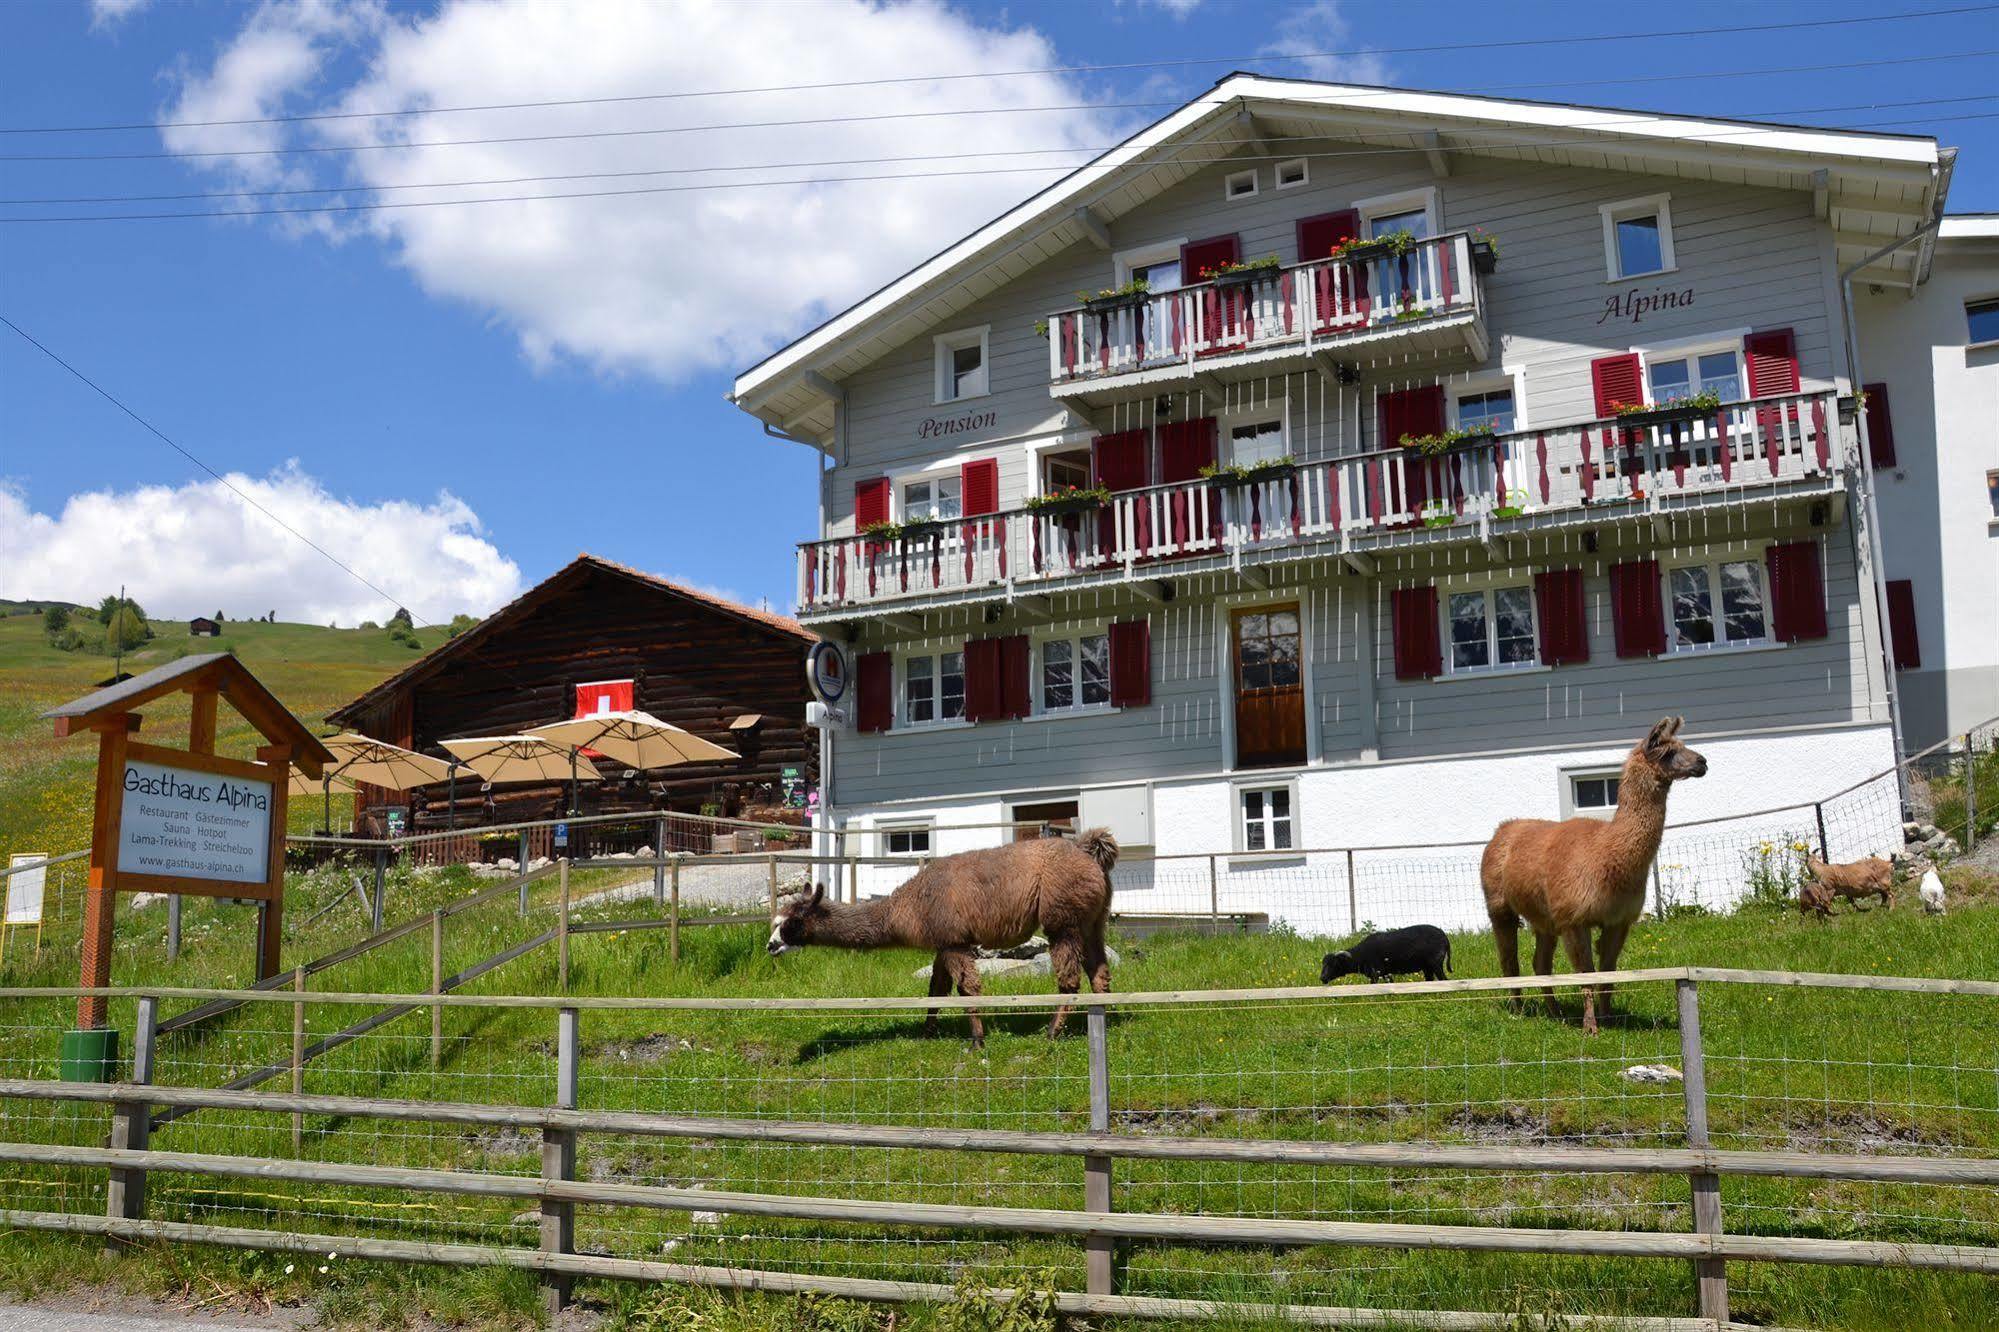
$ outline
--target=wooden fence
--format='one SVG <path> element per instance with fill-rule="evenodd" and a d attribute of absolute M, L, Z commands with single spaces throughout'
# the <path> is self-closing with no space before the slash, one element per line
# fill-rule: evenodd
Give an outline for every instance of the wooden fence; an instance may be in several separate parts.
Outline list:
<path fill-rule="evenodd" d="M 1573 1326 L 1674 1329 L 1729 1327 L 1728 1263 L 1825 1264 L 1999 1275 L 1999 1247 L 1728 1232 L 1723 1220 L 1727 1181 L 1749 1177 L 1947 1186 L 1999 1187 L 1999 1157 L 1718 1149 L 1710 1144 L 1700 998 L 1704 986 L 1765 986 L 1999 998 L 1996 982 L 1673 967 L 1547 978 L 1491 978 L 1340 988 L 1338 1000 L 1566 989 L 1589 983 L 1674 986 L 1686 1141 L 1682 1147 L 1609 1147 L 1136 1135 L 1112 1132 L 1108 1013 L 1208 1006 L 1226 1024 L 1242 1005 L 1328 999 L 1320 987 L 1087 996 L 1088 1129 L 1057 1132 L 616 1112 L 578 1108 L 581 1014 L 593 1011 L 891 1012 L 930 1009 L 1048 1010 L 1061 995 L 791 999 L 487 996 L 433 992 L 409 995 L 125 988 L 87 992 L 138 1002 L 131 1080 L 111 1085 L 0 1078 L 0 1100 L 110 1105 L 112 1126 L 106 1146 L 0 1142 L 0 1161 L 109 1171 L 104 1216 L 8 1208 L 0 1223 L 27 1229 L 432 1263 L 512 1266 L 541 1272 L 551 1307 L 561 1306 L 575 1277 L 629 1278 L 770 1291 L 815 1291 L 874 1300 L 946 1299 L 949 1288 L 926 1283 L 672 1263 L 576 1252 L 576 1207 L 605 1206 L 933 1230 L 1070 1237 L 1084 1246 L 1086 1287 L 1057 1301 L 1065 1312 L 1106 1316 L 1272 1315 L 1303 1323 L 1457 1329 L 1490 1326 L 1491 1313 L 1252 1305 L 1119 1294 L 1119 1242 L 1367 1248 L 1654 1259 L 1692 1264 L 1698 1308 L 1692 1317 L 1577 1317 Z M 384 1012 L 461 1008 L 555 1010 L 555 1103 L 542 1106 L 382 1099 L 285 1091 L 152 1086 L 159 1003 L 168 997 L 245 1005 L 367 1005 Z M 1111 1181 L 1116 1162 L 1201 1161 L 1300 1167 L 1685 1176 L 1693 1199 L 1691 1231 L 1573 1229 L 1113 1211 Z M 1083 1207 L 1074 1210 L 706 1190 L 577 1177 L 577 1139 L 589 1135 L 1005 1155 L 1082 1161 Z M 538 1248 L 439 1243 L 147 1219 L 145 1186 L 152 1171 L 532 1202 L 540 1216 Z M 207 1109 L 264 1114 L 508 1129 L 540 1135 L 539 1176 L 153 1149 L 150 1132 L 166 1119 Z M 0 988 L 0 1002 L 74 997 L 85 990 Z"/>

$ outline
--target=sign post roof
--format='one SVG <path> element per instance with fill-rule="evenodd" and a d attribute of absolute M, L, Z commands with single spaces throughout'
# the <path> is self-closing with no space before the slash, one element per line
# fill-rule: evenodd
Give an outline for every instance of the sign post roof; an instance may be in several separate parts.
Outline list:
<path fill-rule="evenodd" d="M 130 727 L 126 716 L 147 703 L 173 692 L 220 695 L 271 744 L 291 747 L 292 764 L 314 779 L 334 760 L 326 746 L 231 653 L 211 653 L 184 657 L 48 710 L 41 715 L 54 721 L 57 738 L 88 731 Z"/>

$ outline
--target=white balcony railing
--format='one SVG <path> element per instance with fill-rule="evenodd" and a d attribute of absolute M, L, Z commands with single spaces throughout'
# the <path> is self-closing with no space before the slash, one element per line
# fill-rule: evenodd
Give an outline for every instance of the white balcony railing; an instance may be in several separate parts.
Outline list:
<path fill-rule="evenodd" d="M 1411 531 L 1447 541 L 1473 535 L 1479 520 L 1502 521 L 1594 505 L 1655 505 L 1669 497 L 1747 498 L 1773 483 L 1833 476 L 1842 455 L 1838 405 L 1832 392 L 1820 392 L 1725 405 L 1711 412 L 1636 425 L 1620 420 L 1598 420 L 1463 441 L 1434 456 L 1399 447 L 1309 462 L 1246 482 L 1218 478 L 1118 492 L 1106 503 L 1068 511 L 1017 509 L 888 535 L 844 537 L 801 544 L 799 605 L 807 613 L 1093 574 L 1121 576 L 1172 561 Z"/>
<path fill-rule="evenodd" d="M 1322 259 L 1282 268 L 1254 269 L 1181 288 L 1067 310 L 1049 316 L 1050 377 L 1055 386 L 1292 345 L 1304 350 L 1442 317 L 1478 311 L 1482 297 L 1467 233 L 1416 241 L 1405 253 L 1355 259 Z"/>

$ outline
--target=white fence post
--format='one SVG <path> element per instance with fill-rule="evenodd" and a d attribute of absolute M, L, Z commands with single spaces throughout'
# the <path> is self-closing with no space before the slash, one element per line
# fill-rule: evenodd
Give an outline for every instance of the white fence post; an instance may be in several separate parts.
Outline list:
<path fill-rule="evenodd" d="M 1105 1008 L 1095 1005 L 1086 1011 L 1089 1074 L 1090 1130 L 1098 1134 L 1109 1131 L 1109 1089 L 1107 1051 L 1107 1017 Z M 1093 1235 L 1086 1238 L 1086 1291 L 1094 1296 L 1114 1294 L 1114 1239 L 1106 1235 Z M 1106 1214 L 1112 1211 L 1111 1182 L 1111 1157 L 1088 1154 L 1085 1158 L 1085 1211 Z"/>
<path fill-rule="evenodd" d="M 1684 979 L 1675 982 L 1682 1053 L 1682 1068 L 1688 1147 L 1705 1151 L 1711 1144 L 1708 1121 L 1703 1052 L 1696 982 Z M 1699 1316 L 1721 1322 L 1729 1320 L 1726 1262 L 1715 1257 L 1695 1260 Z M 1695 1232 L 1715 1237 L 1723 1233 L 1722 1212 L 1718 1175 L 1698 1172 L 1690 1175 Z"/>
<path fill-rule="evenodd" d="M 578 1106 L 579 1041 L 577 1008 L 561 1008 L 558 1015 L 557 1085 L 556 1108 L 575 1110 Z M 571 1202 L 543 1199 L 540 1204 L 540 1248 L 543 1253 L 567 1254 L 574 1252 L 574 1206 Z M 543 1127 L 542 1179 L 567 1182 L 575 1179 L 576 1137 L 574 1129 Z M 569 1301 L 574 1280 L 568 1274 L 545 1272 L 542 1278 L 545 1308 L 552 1315 L 560 1313 Z"/>

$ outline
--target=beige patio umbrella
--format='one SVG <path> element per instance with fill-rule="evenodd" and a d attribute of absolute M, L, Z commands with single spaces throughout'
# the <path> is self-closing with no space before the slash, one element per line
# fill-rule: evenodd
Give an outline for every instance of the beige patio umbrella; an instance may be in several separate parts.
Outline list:
<path fill-rule="evenodd" d="M 688 763 L 738 758 L 735 752 L 719 746 L 638 710 L 603 712 L 532 728 L 527 732 L 568 748 L 573 767 L 581 751 L 589 749 L 629 768 L 642 771 Z M 572 813 L 575 807 L 575 791 L 572 783 Z"/>
<path fill-rule="evenodd" d="M 301 796 L 322 791 L 339 791 L 344 794 L 354 791 L 353 783 L 328 775 L 320 779 L 311 779 L 295 767 L 289 771 L 288 794 L 292 796 Z"/>
<path fill-rule="evenodd" d="M 485 780 L 496 784 L 568 780 L 572 777 L 570 749 L 537 735 L 504 735 L 445 740 L 440 743 L 465 766 L 476 772 Z M 574 774 L 582 780 L 601 780 L 593 766 L 586 775 Z"/>
<path fill-rule="evenodd" d="M 455 827 L 455 763 L 448 763 L 387 742 L 354 733 L 344 733 L 323 741 L 335 760 L 323 770 L 327 780 L 323 788 L 323 820 L 330 829 L 330 803 L 331 781 L 337 779 L 350 784 L 363 783 L 400 792 L 439 782 L 449 782 L 453 806 L 451 822 Z"/>

